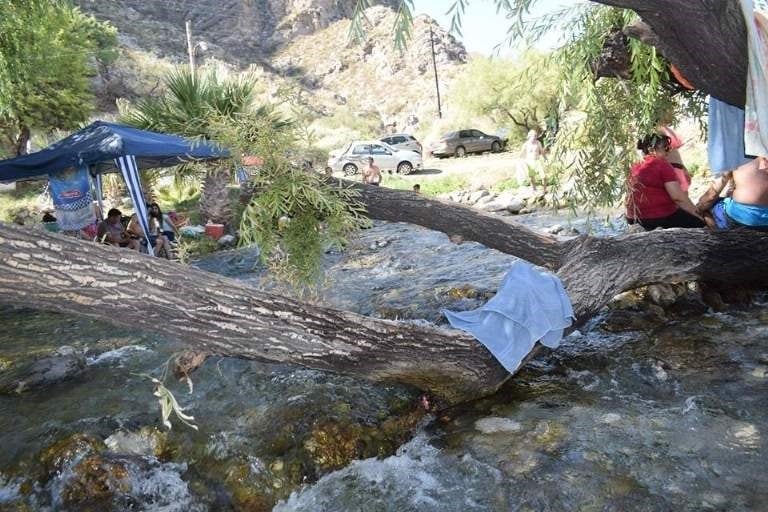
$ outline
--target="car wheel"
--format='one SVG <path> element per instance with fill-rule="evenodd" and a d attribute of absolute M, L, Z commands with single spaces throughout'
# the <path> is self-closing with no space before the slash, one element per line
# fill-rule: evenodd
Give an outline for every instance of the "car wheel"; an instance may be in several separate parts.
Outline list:
<path fill-rule="evenodd" d="M 459 158 L 462 158 L 466 156 L 466 149 L 462 146 L 458 146 L 455 151 L 455 156 Z"/>
<path fill-rule="evenodd" d="M 345 165 L 344 165 L 342 169 L 345 176 L 351 176 L 357 174 L 358 170 L 357 166 L 355 164 L 349 163 Z"/>
<path fill-rule="evenodd" d="M 494 141 L 491 146 L 491 151 L 495 153 L 499 152 L 501 150 L 501 146 L 500 142 L 496 141 Z"/>
<path fill-rule="evenodd" d="M 397 172 L 400 174 L 405 175 L 409 175 L 413 170 L 413 165 L 409 162 L 406 161 L 399 163 L 397 167 Z"/>

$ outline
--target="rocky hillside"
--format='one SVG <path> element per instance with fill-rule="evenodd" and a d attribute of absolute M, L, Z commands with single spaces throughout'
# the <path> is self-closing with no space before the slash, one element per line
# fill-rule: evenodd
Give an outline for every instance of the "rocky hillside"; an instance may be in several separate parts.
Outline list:
<path fill-rule="evenodd" d="M 395 48 L 393 32 L 396 15 L 390 5 L 399 0 L 379 0 L 365 12 L 365 38 L 357 43 L 350 40 L 350 19 L 356 0 L 229 0 L 215 5 L 214 0 L 120 0 L 116 2 L 96 0 L 78 0 L 83 9 L 117 26 L 124 57 L 99 85 L 101 107 L 108 111 L 116 98 L 136 99 L 147 94 L 158 94 L 162 76 L 169 63 L 186 63 L 185 19 L 193 20 L 193 41 L 206 41 L 208 47 L 197 63 L 228 73 L 248 70 L 253 75 L 261 100 L 286 106 L 290 115 L 307 121 L 319 148 L 330 149 L 353 138 L 370 137 L 393 131 L 424 132 L 424 120 L 435 120 L 437 111 L 430 33 L 431 28 L 442 94 L 467 59 L 465 48 L 428 16 L 415 17 L 410 43 L 402 53 Z"/>
<path fill-rule="evenodd" d="M 415 17 L 411 41 L 402 53 L 394 47 L 392 29 L 396 16 L 391 9 L 379 6 L 366 10 L 368 29 L 365 41 L 351 42 L 348 37 L 350 20 L 342 20 L 314 34 L 297 39 L 275 55 L 273 64 L 278 73 L 287 77 L 294 76 L 305 92 L 300 100 L 326 118 L 333 128 L 335 121 L 339 129 L 350 128 L 350 123 L 361 129 L 367 126 L 385 131 L 414 131 L 427 117 L 436 118 L 436 96 L 430 39 L 430 27 L 432 31 L 441 88 L 444 95 L 448 84 L 467 60 L 465 48 L 428 16 Z M 343 114 L 356 119 L 345 121 Z"/>
<path fill-rule="evenodd" d="M 245 65 L 266 60 L 275 51 L 300 36 L 314 33 L 339 20 L 350 18 L 357 0 L 74 0 L 84 11 L 109 21 L 119 29 L 122 43 L 130 47 L 151 51 L 162 57 L 182 60 L 186 58 L 185 20 L 191 20 L 194 42 L 205 41 L 210 48 L 205 51 L 224 61 Z M 371 4 L 395 6 L 398 0 L 371 0 Z"/>

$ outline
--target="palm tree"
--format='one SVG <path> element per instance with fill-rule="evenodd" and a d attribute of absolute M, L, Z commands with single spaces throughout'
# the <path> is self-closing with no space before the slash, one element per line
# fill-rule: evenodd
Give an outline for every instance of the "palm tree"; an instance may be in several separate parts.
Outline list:
<path fill-rule="evenodd" d="M 201 75 L 193 74 L 184 68 L 171 72 L 165 81 L 165 95 L 147 98 L 122 110 L 120 118 L 121 122 L 138 128 L 208 140 L 213 140 L 212 124 L 230 120 L 252 109 L 254 90 L 250 76 L 221 80 L 212 72 Z M 215 164 L 211 166 L 185 165 L 174 168 L 175 177 L 181 181 L 185 179 L 202 180 L 203 193 L 200 204 L 200 211 L 204 218 L 213 222 L 226 223 L 233 219 L 227 188 L 231 178 L 231 165 Z"/>

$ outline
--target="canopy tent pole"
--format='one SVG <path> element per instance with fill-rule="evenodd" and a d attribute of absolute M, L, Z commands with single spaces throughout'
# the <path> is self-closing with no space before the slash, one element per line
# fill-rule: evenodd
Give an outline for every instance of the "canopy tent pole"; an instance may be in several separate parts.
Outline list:
<path fill-rule="evenodd" d="M 149 236 L 149 231 L 148 214 L 145 201 L 140 182 L 136 160 L 134 155 L 126 155 L 114 159 L 116 165 L 120 170 L 124 179 L 136 213 L 143 230 L 147 244 L 148 253 L 154 256 L 154 249 Z"/>
<path fill-rule="evenodd" d="M 97 202 L 99 211 L 98 212 L 98 221 L 104 220 L 103 195 L 103 188 L 102 177 L 101 173 L 96 172 L 96 173 L 92 175 L 94 183 L 95 195 Z"/>

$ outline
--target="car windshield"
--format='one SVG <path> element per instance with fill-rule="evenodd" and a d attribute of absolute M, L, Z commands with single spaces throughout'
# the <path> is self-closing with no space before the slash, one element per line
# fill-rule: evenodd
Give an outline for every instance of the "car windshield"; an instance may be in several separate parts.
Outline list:
<path fill-rule="evenodd" d="M 457 137 L 457 132 L 450 132 L 444 135 L 443 135 L 441 139 L 444 140 L 452 139 Z"/>

